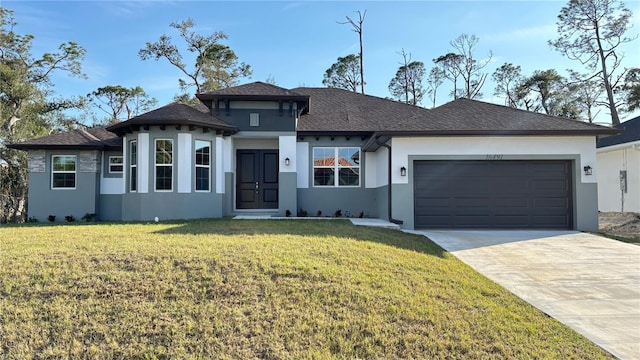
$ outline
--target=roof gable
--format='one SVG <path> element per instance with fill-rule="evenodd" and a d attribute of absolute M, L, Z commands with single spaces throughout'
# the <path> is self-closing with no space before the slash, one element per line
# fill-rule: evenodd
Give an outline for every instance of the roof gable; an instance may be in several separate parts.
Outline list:
<path fill-rule="evenodd" d="M 640 116 L 631 119 L 626 121 L 614 127 L 622 131 L 620 134 L 611 136 L 605 137 L 598 139 L 597 146 L 598 148 L 616 145 L 633 142 L 640 141 Z"/>

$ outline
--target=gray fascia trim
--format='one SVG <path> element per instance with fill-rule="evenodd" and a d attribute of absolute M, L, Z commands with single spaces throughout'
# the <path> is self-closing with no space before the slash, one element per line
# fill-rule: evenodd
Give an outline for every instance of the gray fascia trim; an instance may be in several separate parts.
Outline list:
<path fill-rule="evenodd" d="M 194 95 L 200 100 L 223 100 L 246 101 L 274 101 L 283 100 L 299 101 L 308 102 L 310 97 L 311 96 L 305 95 L 230 95 L 210 94 L 203 93 Z"/>
<path fill-rule="evenodd" d="M 403 137 L 420 136 L 489 136 L 493 135 L 508 136 L 528 136 L 532 135 L 541 136 L 564 136 L 568 135 L 583 136 L 594 136 L 606 134 L 616 134 L 620 132 L 618 129 L 606 128 L 602 129 L 568 130 L 412 130 L 390 131 L 378 131 L 374 135 L 387 136 L 399 136 Z"/>
<path fill-rule="evenodd" d="M 122 147 L 116 147 L 104 145 L 92 145 L 88 146 L 78 145 L 64 145 L 60 144 L 56 145 L 52 144 L 47 145 L 29 144 L 10 144 L 6 147 L 18 150 L 103 150 L 118 149 L 122 149 Z"/>
<path fill-rule="evenodd" d="M 377 138 L 380 142 L 384 143 L 388 142 L 392 137 L 393 136 L 383 135 L 379 135 L 379 133 L 374 133 L 371 137 L 362 147 L 363 151 L 368 152 L 373 152 L 377 151 L 380 147 L 380 146 L 376 140 Z"/>
<path fill-rule="evenodd" d="M 126 124 L 123 122 L 107 128 L 107 130 L 120 136 L 123 136 L 126 132 L 139 131 L 140 127 L 149 126 L 163 126 L 167 127 L 176 126 L 194 126 L 223 132 L 223 135 L 231 135 L 238 132 L 237 126 L 214 124 L 196 121 L 184 120 L 175 120 L 169 121 L 161 120 L 151 121 L 143 121 Z"/>
<path fill-rule="evenodd" d="M 313 131 L 297 130 L 296 133 L 298 137 L 305 137 L 310 136 L 308 137 L 319 136 L 341 136 L 362 137 L 367 138 L 371 137 L 374 133 L 369 131 L 370 132 L 362 131 Z"/>

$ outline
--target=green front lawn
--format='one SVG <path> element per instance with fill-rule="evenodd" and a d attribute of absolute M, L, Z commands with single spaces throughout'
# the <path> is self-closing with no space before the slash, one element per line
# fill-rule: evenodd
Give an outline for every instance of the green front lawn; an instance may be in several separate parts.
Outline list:
<path fill-rule="evenodd" d="M 153 224 L 79 224 L 0 227 L 0 359 L 54 358 L 139 359 L 242 359 L 419 358 L 423 359 L 538 358 L 578 359 L 611 358 L 605 351 L 485 278 L 425 238 L 392 230 L 358 227 L 345 220 L 231 220 L 227 219 Z"/>

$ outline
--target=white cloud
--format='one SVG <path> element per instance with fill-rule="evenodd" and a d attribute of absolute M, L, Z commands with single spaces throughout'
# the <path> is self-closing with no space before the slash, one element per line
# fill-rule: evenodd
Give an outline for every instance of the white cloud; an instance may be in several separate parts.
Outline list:
<path fill-rule="evenodd" d="M 145 15 L 150 7 L 158 5 L 171 5 L 175 2 L 167 1 L 144 1 L 108 1 L 104 2 L 100 1 L 96 2 L 97 5 L 113 15 L 126 18 L 135 17 L 142 15 Z"/>

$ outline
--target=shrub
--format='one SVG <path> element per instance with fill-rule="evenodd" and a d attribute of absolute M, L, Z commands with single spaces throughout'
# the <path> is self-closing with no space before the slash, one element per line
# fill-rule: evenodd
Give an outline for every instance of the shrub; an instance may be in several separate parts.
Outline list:
<path fill-rule="evenodd" d="M 85 213 L 85 214 L 81 219 L 86 221 L 87 222 L 93 221 L 95 219 L 96 215 L 95 213 Z"/>

